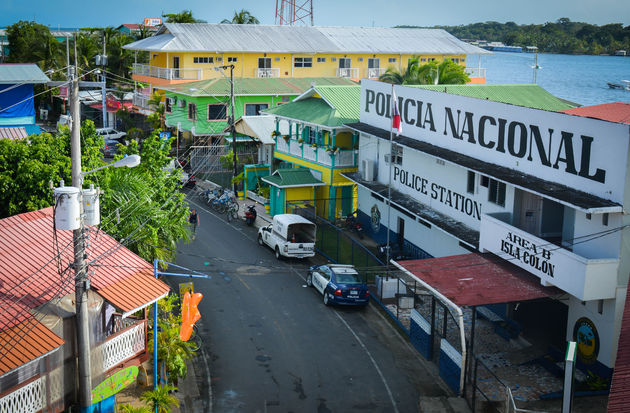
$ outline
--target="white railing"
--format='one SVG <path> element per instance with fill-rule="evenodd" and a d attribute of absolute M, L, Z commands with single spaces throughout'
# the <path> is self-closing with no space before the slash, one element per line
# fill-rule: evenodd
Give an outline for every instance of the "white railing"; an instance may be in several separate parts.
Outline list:
<path fill-rule="evenodd" d="M 302 157 L 302 145 L 304 144 L 299 144 L 296 140 L 292 140 L 289 146 L 290 150 L 290 154 L 295 156 Z"/>
<path fill-rule="evenodd" d="M 202 80 L 202 69 L 167 68 L 135 63 L 133 66 L 133 74 L 155 77 L 170 80 Z"/>
<path fill-rule="evenodd" d="M 355 166 L 355 150 L 341 150 L 336 154 L 335 163 L 335 167 L 348 166 Z"/>
<path fill-rule="evenodd" d="M 542 285 L 553 285 L 567 292 L 581 301 L 585 301 L 614 298 L 616 293 L 619 258 L 589 259 L 554 245 L 529 233 L 500 220 L 490 214 L 482 214 L 481 219 L 479 249 L 483 252 L 490 252 L 513 263 L 539 278 Z"/>
<path fill-rule="evenodd" d="M 307 160 L 309 160 L 315 162 L 317 161 L 317 148 L 313 148 L 313 147 L 309 145 L 305 145 L 303 148 L 303 158 Z"/>
<path fill-rule="evenodd" d="M 371 79 L 380 77 L 381 75 L 385 73 L 386 69 L 387 68 L 367 68 L 365 73 L 366 78 L 370 78 Z"/>
<path fill-rule="evenodd" d="M 466 66 L 465 71 L 471 79 L 472 78 L 485 78 L 486 76 L 486 68 L 472 67 L 467 67 Z"/>
<path fill-rule="evenodd" d="M 275 78 L 280 77 L 280 69 L 278 68 L 256 68 L 255 71 L 255 77 L 262 78 Z"/>
<path fill-rule="evenodd" d="M 359 69 L 357 68 L 338 68 L 337 71 L 337 75 L 338 77 L 351 78 L 358 78 L 359 76 Z"/>
<path fill-rule="evenodd" d="M 328 166 L 332 166 L 332 158 L 326 148 L 318 148 L 317 153 L 317 162 L 320 164 Z"/>
<path fill-rule="evenodd" d="M 133 99 L 132 101 L 134 106 L 135 106 L 146 109 L 152 109 L 148 103 L 151 97 L 151 96 L 136 92 L 134 92 Z"/>
<path fill-rule="evenodd" d="M 107 371 L 113 367 L 130 359 L 143 352 L 146 348 L 145 333 L 145 321 L 143 321 L 131 326 L 124 330 L 110 337 L 99 346 L 96 353 L 102 357 L 103 371 Z"/>
<path fill-rule="evenodd" d="M 42 410 L 47 406 L 46 395 L 45 381 L 44 377 L 41 377 L 8 394 L 0 399 L 0 412 L 5 413 L 12 413 L 16 412 L 25 413 L 35 413 Z"/>
<path fill-rule="evenodd" d="M 282 137 L 278 137 L 276 140 L 276 147 L 278 151 L 286 153 L 289 153 L 289 145 L 287 141 Z"/>

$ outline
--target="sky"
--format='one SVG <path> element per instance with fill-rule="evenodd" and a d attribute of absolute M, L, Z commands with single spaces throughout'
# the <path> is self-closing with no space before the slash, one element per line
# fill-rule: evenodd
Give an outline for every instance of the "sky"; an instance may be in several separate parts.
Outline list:
<path fill-rule="evenodd" d="M 630 0 L 531 0 L 527 1 L 493 0 L 453 0 L 443 1 L 397 0 L 313 0 L 314 24 L 320 26 L 366 26 L 389 27 L 397 25 L 413 25 L 429 27 L 436 25 L 460 25 L 489 21 L 505 22 L 512 21 L 518 24 L 542 24 L 566 17 L 573 21 L 579 21 L 599 25 L 611 23 L 621 23 L 625 26 L 630 25 Z M 226 18 L 230 19 L 236 10 L 245 9 L 259 19 L 262 24 L 275 24 L 276 0 L 246 0 L 223 2 L 204 0 L 110 0 L 106 1 L 82 0 L 0 0 L 0 27 L 8 26 L 20 20 L 34 21 L 52 27 L 93 27 L 116 26 L 125 23 L 141 23 L 145 17 L 159 17 L 164 13 L 175 13 L 185 10 L 192 10 L 195 17 L 215 24 Z M 299 5 L 306 0 L 296 0 Z"/>

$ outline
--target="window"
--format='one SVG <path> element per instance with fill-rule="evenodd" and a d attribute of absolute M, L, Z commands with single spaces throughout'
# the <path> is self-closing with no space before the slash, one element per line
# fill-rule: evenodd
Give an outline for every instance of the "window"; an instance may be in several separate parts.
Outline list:
<path fill-rule="evenodd" d="M 369 58 L 368 61 L 368 68 L 379 68 L 380 66 L 380 59 L 376 58 Z"/>
<path fill-rule="evenodd" d="M 591 220 L 591 216 L 593 216 L 589 213 L 586 214 L 586 219 L 589 220 Z"/>
<path fill-rule="evenodd" d="M 194 57 L 193 60 L 194 63 L 199 64 L 205 63 L 206 64 L 210 64 L 214 63 L 214 58 L 212 57 Z"/>
<path fill-rule="evenodd" d="M 168 97 L 165 100 L 165 113 L 172 113 L 172 98 Z"/>
<path fill-rule="evenodd" d="M 604 226 L 608 226 L 609 215 L 608 213 L 604 213 L 602 216 L 602 223 Z"/>
<path fill-rule="evenodd" d="M 481 179 L 481 183 L 480 183 L 482 187 L 484 187 L 488 188 L 489 186 L 489 181 L 490 179 L 486 176 L 482 176 Z"/>
<path fill-rule="evenodd" d="M 326 58 L 324 57 L 318 57 L 317 59 L 317 63 L 322 63 L 326 62 Z"/>
<path fill-rule="evenodd" d="M 306 140 L 307 144 L 310 144 L 317 143 L 317 132 L 315 128 L 313 127 L 307 127 L 308 129 L 308 136 Z"/>
<path fill-rule="evenodd" d="M 237 57 L 228 57 L 227 59 L 228 63 L 236 63 L 237 61 Z"/>
<path fill-rule="evenodd" d="M 252 104 L 245 104 L 245 115 L 248 116 L 255 116 L 260 115 L 260 111 L 268 108 L 270 106 L 269 105 L 265 103 L 265 104 L 254 103 Z"/>
<path fill-rule="evenodd" d="M 490 179 L 488 197 L 488 201 L 496 204 L 500 206 L 505 206 L 506 183 L 501 183 L 493 179 Z"/>
<path fill-rule="evenodd" d="M 474 194 L 475 188 L 475 173 L 471 171 L 468 171 L 467 182 L 467 192 L 473 194 Z"/>
<path fill-rule="evenodd" d="M 220 56 L 216 58 L 217 62 L 222 62 L 222 60 L 223 60 L 221 56 Z"/>
<path fill-rule="evenodd" d="M 312 58 L 310 57 L 295 57 L 294 60 L 294 67 L 299 68 L 308 68 L 312 67 Z"/>
<path fill-rule="evenodd" d="M 188 119 L 191 120 L 195 121 L 196 119 L 196 104 L 192 103 L 189 103 L 188 106 Z"/>
<path fill-rule="evenodd" d="M 228 105 L 219 103 L 220 104 L 208 104 L 208 121 L 219 121 L 227 119 L 227 109 Z"/>
<path fill-rule="evenodd" d="M 351 58 L 339 58 L 339 68 L 344 69 L 342 68 L 347 68 L 347 69 L 351 68 L 352 64 L 351 62 Z"/>
<path fill-rule="evenodd" d="M 428 60 L 425 58 L 421 58 L 421 62 L 425 62 Z"/>
<path fill-rule="evenodd" d="M 396 58 L 388 58 L 388 62 L 390 63 L 394 63 L 396 62 Z"/>
<path fill-rule="evenodd" d="M 272 67 L 271 64 L 271 58 L 268 58 L 264 57 L 262 58 L 258 58 L 258 68 L 262 68 L 267 69 Z"/>
<path fill-rule="evenodd" d="M 391 154 L 392 162 L 398 165 L 402 165 L 403 148 L 398 145 L 394 144 L 392 145 Z M 385 161 L 389 163 L 390 154 L 385 154 Z"/>

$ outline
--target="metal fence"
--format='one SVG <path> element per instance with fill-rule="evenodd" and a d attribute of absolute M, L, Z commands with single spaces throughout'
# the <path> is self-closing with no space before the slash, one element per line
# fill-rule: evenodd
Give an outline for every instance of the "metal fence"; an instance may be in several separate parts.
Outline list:
<path fill-rule="evenodd" d="M 225 168 L 221 161 L 221 157 L 227 155 L 233 149 L 225 145 L 211 145 L 209 146 L 192 146 L 190 149 L 190 165 L 192 173 L 198 178 L 210 180 L 224 187 L 230 187 L 233 173 L 233 169 L 230 162 L 230 168 Z M 258 162 L 258 154 L 255 148 L 252 152 L 252 147 L 245 145 L 237 145 L 237 155 L 238 159 L 237 170 L 241 170 L 244 164 L 254 164 Z"/>

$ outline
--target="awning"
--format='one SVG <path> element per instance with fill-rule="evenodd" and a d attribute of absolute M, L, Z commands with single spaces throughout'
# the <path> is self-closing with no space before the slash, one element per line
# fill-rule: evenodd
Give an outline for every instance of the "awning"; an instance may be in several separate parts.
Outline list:
<path fill-rule="evenodd" d="M 275 144 L 275 140 L 272 138 L 272 134 L 275 130 L 276 126 L 275 117 L 264 115 L 260 115 L 258 116 L 243 116 L 236 121 L 235 126 L 236 132 L 248 136 L 256 138 L 262 143 L 271 145 Z M 280 131 L 281 135 L 285 135 L 289 133 L 288 123 L 284 122 L 280 122 Z"/>
<path fill-rule="evenodd" d="M 539 279 L 522 269 L 510 263 L 491 254 L 484 254 L 473 253 L 467 254 L 421 260 L 397 261 L 398 266 L 409 272 L 414 277 L 429 285 L 459 307 L 467 307 L 501 303 L 524 301 L 553 296 L 563 294 L 560 290 L 554 287 L 545 287 L 540 284 Z"/>
<path fill-rule="evenodd" d="M 304 168 L 293 168 L 289 169 L 278 169 L 270 176 L 260 177 L 263 181 L 273 186 L 280 188 L 303 187 L 310 187 L 326 185 L 325 183 L 314 177 L 310 169 Z"/>
<path fill-rule="evenodd" d="M 4 374 L 40 357 L 44 356 L 56 350 L 65 343 L 63 339 L 55 334 L 43 324 L 37 321 L 34 316 L 11 328 L 0 332 L 0 350 L 4 354 L 0 359 L 0 375 Z"/>
<path fill-rule="evenodd" d="M 150 274 L 150 271 L 143 271 L 124 278 L 120 279 L 104 288 L 97 290 L 97 293 L 117 308 L 123 311 L 123 317 L 126 317 L 148 306 L 167 295 L 170 287 Z"/>
<path fill-rule="evenodd" d="M 123 108 L 124 106 L 127 110 L 131 110 L 133 106 L 133 103 L 128 101 L 121 102 L 108 98 L 106 104 L 106 109 L 108 113 L 114 113 Z M 102 103 L 94 103 L 89 105 L 90 107 L 96 109 L 102 109 Z"/>
<path fill-rule="evenodd" d="M 575 208 L 583 212 L 597 214 L 622 212 L 622 205 L 559 183 L 552 182 L 505 167 L 476 159 L 472 157 L 425 142 L 403 136 L 393 136 L 393 141 L 397 144 L 419 151 L 489 177 L 539 195 L 545 198 L 552 199 L 561 204 Z M 390 131 L 376 127 L 360 122 L 345 125 L 358 132 L 366 134 L 385 140 L 390 141 Z"/>

